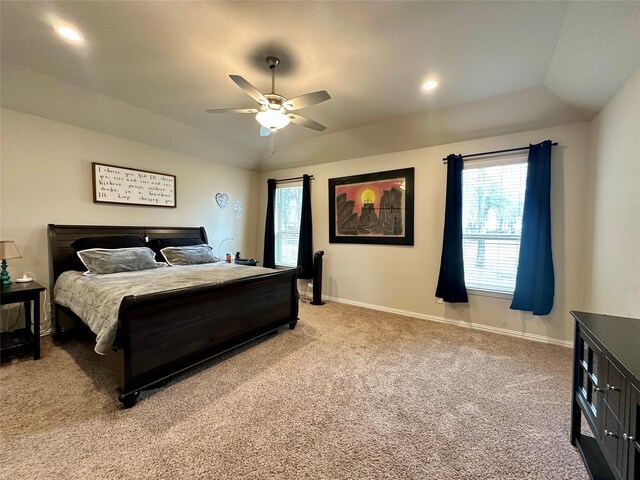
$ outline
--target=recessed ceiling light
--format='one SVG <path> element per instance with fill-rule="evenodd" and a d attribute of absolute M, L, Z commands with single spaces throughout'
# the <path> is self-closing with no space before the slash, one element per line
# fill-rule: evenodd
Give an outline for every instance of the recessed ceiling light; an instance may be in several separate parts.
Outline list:
<path fill-rule="evenodd" d="M 74 43 L 82 43 L 84 40 L 82 35 L 75 29 L 71 27 L 64 25 L 60 25 L 55 27 L 55 31 L 63 38 Z"/>
<path fill-rule="evenodd" d="M 423 89 L 426 90 L 432 90 L 436 88 L 439 84 L 439 82 L 434 80 L 428 80 L 430 81 L 426 81 L 422 86 Z"/>

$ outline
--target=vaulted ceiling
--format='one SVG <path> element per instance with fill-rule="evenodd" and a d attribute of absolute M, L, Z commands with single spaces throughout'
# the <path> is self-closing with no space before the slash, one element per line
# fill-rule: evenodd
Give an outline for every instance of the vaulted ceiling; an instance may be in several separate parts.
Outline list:
<path fill-rule="evenodd" d="M 640 2 L 383 2 L 239 2 L 125 1 L 21 2 L 4 0 L 1 5 L 2 106 L 248 168 L 275 168 L 294 161 L 278 163 L 278 153 L 285 158 L 288 144 L 294 146 L 301 164 L 318 159 L 304 158 L 304 142 L 331 142 L 332 135 L 376 124 L 421 123 L 428 114 L 432 122 L 453 112 L 471 111 L 480 104 L 493 113 L 484 120 L 486 132 L 496 128 L 506 114 L 514 126 L 590 120 L 640 64 Z M 270 91 L 270 74 L 263 59 L 274 54 L 283 60 L 276 77 L 276 91 L 290 97 L 325 88 L 333 99 L 299 112 L 329 127 L 322 134 L 293 124 L 277 134 L 277 154 L 271 159 L 266 154 L 268 140 L 258 136 L 258 125 L 252 115 L 213 115 L 203 112 L 208 108 L 252 108 L 257 104 L 229 79 L 228 74 L 240 74 L 264 92 Z M 81 30 L 87 42 L 72 46 L 56 36 L 51 25 L 63 21 Z M 525 105 L 548 104 L 533 124 Z M 429 93 L 419 87 L 429 77 L 440 81 L 440 86 Z M 432 137 L 424 130 L 425 144 L 456 139 Z M 523 112 L 512 111 L 520 104 Z"/>

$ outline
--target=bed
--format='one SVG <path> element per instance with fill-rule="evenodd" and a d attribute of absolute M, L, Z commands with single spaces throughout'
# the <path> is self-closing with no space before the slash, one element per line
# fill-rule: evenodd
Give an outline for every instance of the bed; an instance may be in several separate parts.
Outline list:
<path fill-rule="evenodd" d="M 117 329 L 114 343 L 107 355 L 107 363 L 114 372 L 117 380 L 120 402 L 127 408 L 134 406 L 141 390 L 154 387 L 164 383 L 173 376 L 222 353 L 287 325 L 294 330 L 298 315 L 297 269 L 270 270 L 269 272 L 216 284 L 205 284 L 152 293 L 127 295 L 122 298 L 117 315 Z M 204 227 L 79 226 L 50 224 L 48 228 L 50 257 L 51 289 L 62 273 L 70 269 L 75 253 L 71 245 L 76 240 L 87 237 L 102 237 L 132 235 L 150 240 L 166 238 L 193 238 L 207 244 L 207 237 Z M 84 327 L 84 324 L 70 308 L 58 304 L 52 298 L 52 310 L 55 327 L 55 339 L 59 341 L 65 337 L 63 326 L 71 321 Z M 240 267 L 251 270 L 256 267 Z"/>

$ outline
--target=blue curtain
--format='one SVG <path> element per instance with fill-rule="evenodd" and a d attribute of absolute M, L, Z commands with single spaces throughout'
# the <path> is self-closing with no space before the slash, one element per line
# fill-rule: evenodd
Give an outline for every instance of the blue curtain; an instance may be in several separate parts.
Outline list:
<path fill-rule="evenodd" d="M 267 268 L 275 268 L 275 203 L 276 179 L 268 179 L 268 199 L 266 217 L 264 247 L 263 266 Z"/>
<path fill-rule="evenodd" d="M 553 307 L 554 287 L 554 275 L 551 245 L 550 173 L 551 163 L 551 139 L 536 145 L 530 145 L 529 152 L 521 239 L 515 290 L 510 309 L 530 311 L 535 315 L 548 315 Z"/>
<path fill-rule="evenodd" d="M 313 274 L 313 258 L 312 235 L 311 191 L 311 179 L 309 175 L 305 174 L 303 178 L 301 217 L 299 236 L 298 256 L 297 265 L 302 269 L 297 276 L 301 279 L 311 279 Z"/>
<path fill-rule="evenodd" d="M 468 301 L 464 278 L 464 270 L 462 236 L 462 182 L 463 160 L 461 155 L 448 155 L 447 160 L 447 178 L 444 235 L 440 269 L 436 293 L 436 297 L 441 298 L 445 301 L 452 303 Z"/>

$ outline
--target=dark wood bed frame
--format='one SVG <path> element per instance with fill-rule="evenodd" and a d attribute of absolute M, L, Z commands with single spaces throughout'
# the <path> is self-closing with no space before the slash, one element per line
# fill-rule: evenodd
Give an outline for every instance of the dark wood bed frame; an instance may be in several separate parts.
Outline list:
<path fill-rule="evenodd" d="M 133 407 L 141 390 L 157 386 L 177 374 L 229 350 L 273 331 L 284 325 L 295 328 L 298 316 L 297 269 L 289 269 L 214 285 L 206 285 L 143 295 L 125 296 L 120 305 L 116 341 L 106 361 L 114 371 L 118 382 L 119 399 L 126 408 Z M 49 224 L 50 273 L 50 289 L 69 263 L 69 257 L 76 255 L 70 245 L 77 239 L 85 237 L 131 235 L 152 239 L 163 238 L 196 238 L 208 243 L 204 227 L 79 226 Z M 81 322 L 69 309 L 56 304 L 52 299 L 52 310 L 54 317 L 56 338 L 60 340 L 63 322 L 66 317 Z"/>

